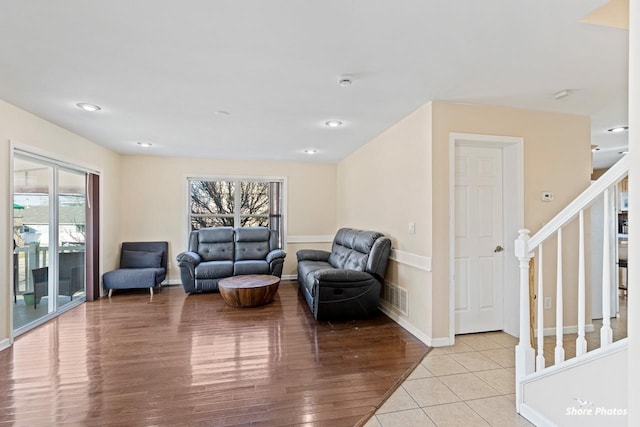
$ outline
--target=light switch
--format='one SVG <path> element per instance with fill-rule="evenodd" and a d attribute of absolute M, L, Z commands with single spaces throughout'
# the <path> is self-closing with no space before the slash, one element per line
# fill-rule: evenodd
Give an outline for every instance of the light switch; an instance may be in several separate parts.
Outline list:
<path fill-rule="evenodd" d="M 408 233 L 411 234 L 415 234 L 415 223 L 413 222 L 409 222 L 408 227 Z"/>
<path fill-rule="evenodd" d="M 541 195 L 541 200 L 544 202 L 549 202 L 553 201 L 553 192 L 542 192 Z"/>

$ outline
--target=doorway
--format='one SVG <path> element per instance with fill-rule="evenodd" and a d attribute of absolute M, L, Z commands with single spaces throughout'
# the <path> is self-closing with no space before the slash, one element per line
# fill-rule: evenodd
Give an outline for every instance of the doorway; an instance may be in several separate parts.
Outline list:
<path fill-rule="evenodd" d="M 87 222 L 87 173 L 46 159 L 15 151 L 13 158 L 13 262 L 13 326 L 14 336 L 27 331 L 62 312 L 84 302 L 86 298 L 85 257 Z"/>
<path fill-rule="evenodd" d="M 450 137 L 450 342 L 454 342 L 456 334 L 502 330 L 514 336 L 518 335 L 518 262 L 514 254 L 514 242 L 524 221 L 523 168 L 523 138 L 453 133 Z"/>

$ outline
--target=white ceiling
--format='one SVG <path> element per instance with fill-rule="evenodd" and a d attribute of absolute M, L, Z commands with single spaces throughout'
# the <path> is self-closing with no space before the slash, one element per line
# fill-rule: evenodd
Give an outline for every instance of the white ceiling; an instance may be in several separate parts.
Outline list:
<path fill-rule="evenodd" d="M 611 164 L 627 144 L 627 135 L 606 133 L 606 128 L 627 124 L 627 91 L 628 31 L 577 22 L 606 0 L 325 0 L 321 1 L 281 0 L 200 0 L 18 1 L 0 0 L 0 98 L 120 153 L 229 158 L 337 162 L 430 100 L 498 105 L 591 115 L 593 143 L 603 148 L 596 156 L 596 167 Z M 104 110 L 90 114 L 74 106 L 79 102 L 99 104 Z M 353 86 L 343 88 L 336 83 L 342 74 L 352 75 Z M 572 89 L 572 96 L 555 101 L 552 94 L 563 89 Z M 345 124 L 332 130 L 322 123 L 333 118 Z M 153 142 L 153 148 L 142 149 L 136 141 Z M 303 153 L 309 146 L 319 150 L 315 157 Z M 216 116 L 218 110 L 230 111 L 229 117 Z"/>

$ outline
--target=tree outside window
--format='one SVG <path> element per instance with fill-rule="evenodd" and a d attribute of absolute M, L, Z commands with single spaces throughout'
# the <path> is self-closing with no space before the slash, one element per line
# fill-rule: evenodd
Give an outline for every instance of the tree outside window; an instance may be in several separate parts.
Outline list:
<path fill-rule="evenodd" d="M 190 179 L 189 183 L 190 189 L 190 222 L 192 231 L 206 227 L 229 226 L 238 227 L 269 226 L 270 206 L 270 182 L 247 180 L 217 180 L 213 181 Z"/>

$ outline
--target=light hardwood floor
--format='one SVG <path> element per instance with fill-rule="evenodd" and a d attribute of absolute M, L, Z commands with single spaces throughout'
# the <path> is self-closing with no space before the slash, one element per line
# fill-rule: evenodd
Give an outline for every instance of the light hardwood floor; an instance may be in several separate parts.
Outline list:
<path fill-rule="evenodd" d="M 352 426 L 365 422 L 420 361 L 427 352 L 427 347 L 382 314 L 368 320 L 347 322 L 315 322 L 294 282 L 283 281 L 273 303 L 262 307 L 241 309 L 226 306 L 219 294 L 185 295 L 180 287 L 165 288 L 151 300 L 148 291 L 115 293 L 112 298 L 84 304 L 19 337 L 12 348 L 0 352 L 0 426 L 82 425 L 157 426 L 195 425 L 220 426 L 242 425 L 269 426 L 303 425 Z"/>

